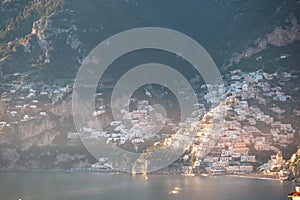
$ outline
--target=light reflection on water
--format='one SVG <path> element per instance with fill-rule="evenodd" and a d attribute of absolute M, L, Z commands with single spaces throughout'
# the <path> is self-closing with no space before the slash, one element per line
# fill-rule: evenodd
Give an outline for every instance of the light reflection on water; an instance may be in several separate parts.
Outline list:
<path fill-rule="evenodd" d="M 249 200 L 259 200 L 270 199 L 287 200 L 287 193 L 294 190 L 294 183 L 265 180 L 259 180 L 229 177 L 204 177 L 164 176 L 150 175 L 146 181 L 142 176 L 119 175 L 88 173 L 0 173 L 0 200 L 20 199 L 24 200 L 47 199 L 55 200 L 82 199 L 88 200 L 95 199 L 116 200 L 120 199 L 125 200 L 151 200 L 155 199 L 160 200 L 166 199 L 171 200 L 187 200 L 215 200 L 219 199 L 226 200 Z"/>

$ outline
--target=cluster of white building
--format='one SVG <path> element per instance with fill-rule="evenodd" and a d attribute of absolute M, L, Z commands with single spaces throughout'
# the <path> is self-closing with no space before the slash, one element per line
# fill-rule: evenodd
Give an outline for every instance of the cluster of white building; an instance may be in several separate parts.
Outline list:
<path fill-rule="evenodd" d="M 106 138 L 106 143 L 117 143 L 118 145 L 122 145 L 126 144 L 128 145 L 132 145 L 136 151 L 140 150 L 138 145 L 149 141 L 153 141 L 161 138 L 157 131 L 157 127 L 163 126 L 165 120 L 161 113 L 155 113 L 154 109 L 147 100 L 137 101 L 137 109 L 130 111 L 126 110 L 122 110 L 122 120 L 118 121 L 111 121 L 108 127 L 105 131 L 98 132 L 91 129 L 83 129 L 83 131 L 89 134 L 89 137 L 96 139 Z M 93 113 L 94 117 L 99 115 L 95 115 L 101 111 L 105 112 L 104 108 L 100 109 L 100 110 Z M 155 115 L 155 119 L 150 116 L 153 111 Z"/>
<path fill-rule="evenodd" d="M 211 151 L 202 159 L 202 163 L 198 161 L 195 166 L 203 164 L 207 171 L 214 173 L 248 173 L 253 171 L 253 165 L 256 161 L 255 155 L 252 154 L 253 150 L 258 151 L 272 151 L 277 152 L 281 151 L 278 147 L 284 148 L 293 142 L 295 131 L 291 124 L 286 124 L 276 120 L 271 116 L 260 109 L 259 105 L 266 106 L 271 101 L 286 101 L 291 99 L 291 96 L 284 93 L 281 87 L 271 87 L 269 81 L 278 76 L 276 73 L 271 74 L 260 72 L 253 72 L 247 73 L 240 70 L 235 70 L 230 74 L 229 86 L 225 86 L 227 95 L 224 103 L 218 106 L 222 106 L 225 111 L 223 127 L 220 131 L 218 141 L 213 148 L 207 148 Z M 203 155 L 198 152 L 203 151 L 203 143 L 200 145 L 194 144 L 191 153 L 200 161 Z M 286 111 L 274 104 L 271 108 L 266 108 L 280 115 Z M 297 78 L 289 73 L 283 73 L 280 78 L 287 80 L 291 78 Z M 211 130 L 214 124 L 203 122 Z M 208 132 L 207 128 L 202 128 L 202 131 Z"/>
<path fill-rule="evenodd" d="M 10 126 L 11 123 L 15 123 L 27 121 L 39 117 L 43 117 L 47 116 L 47 112 L 52 106 L 60 101 L 69 94 L 70 94 L 72 90 L 72 86 L 69 84 L 61 84 L 63 85 L 55 84 L 51 85 L 40 82 L 28 81 L 27 78 L 30 74 L 26 73 L 15 73 L 13 74 L 7 74 L 0 80 L 4 91 L 0 100 L 5 106 L 6 113 L 2 120 L 6 127 Z"/>

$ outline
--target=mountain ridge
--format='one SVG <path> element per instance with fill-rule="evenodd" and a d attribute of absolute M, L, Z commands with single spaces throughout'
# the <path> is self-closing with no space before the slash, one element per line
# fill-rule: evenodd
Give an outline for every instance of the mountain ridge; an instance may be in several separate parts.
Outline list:
<path fill-rule="evenodd" d="M 146 1 L 97 1 L 91 0 L 84 2 L 79 1 L 43 0 L 35 0 L 26 2 L 18 1 L 2 1 L 1 6 L 3 12 L 9 12 L 16 4 L 20 4 L 15 17 L 12 13 L 11 19 L 7 19 L 1 22 L 0 41 L 0 66 L 4 73 L 12 73 L 31 69 L 37 66 L 45 66 L 47 72 L 51 72 L 55 78 L 58 65 L 63 75 L 74 77 L 81 61 L 87 54 L 97 44 L 106 38 L 119 32 L 132 28 L 148 26 L 157 26 L 169 28 L 181 31 L 195 39 L 206 48 L 220 68 L 234 64 L 250 51 L 255 52 L 252 46 L 258 46 L 264 43 L 264 38 L 273 32 L 294 30 L 290 25 L 300 28 L 294 23 L 300 20 L 297 11 L 300 5 L 298 1 L 255 1 L 251 3 L 243 0 L 222 2 L 216 1 L 204 1 L 199 3 L 193 0 L 185 3 L 151 1 L 151 3 Z M 22 63 L 16 62 L 17 58 L 22 58 Z M 203 9 L 206 5 L 210 9 Z M 289 27 L 284 29 L 279 27 Z"/>

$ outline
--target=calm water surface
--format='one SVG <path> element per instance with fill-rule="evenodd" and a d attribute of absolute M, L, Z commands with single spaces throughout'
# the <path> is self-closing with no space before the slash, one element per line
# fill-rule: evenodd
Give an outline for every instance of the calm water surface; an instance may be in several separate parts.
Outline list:
<path fill-rule="evenodd" d="M 149 176 L 147 180 L 140 176 L 133 177 L 129 175 L 119 175 L 91 173 L 0 173 L 0 200 L 16 200 L 20 199 L 25 200 L 103 200 L 162 200 L 166 199 L 173 200 L 177 199 L 188 200 L 283 200 L 287 200 L 287 193 L 294 190 L 294 184 L 290 182 L 284 182 L 265 180 L 259 180 L 231 177 L 195 177 L 173 176 Z M 176 195 L 169 193 L 176 187 L 181 188 Z"/>

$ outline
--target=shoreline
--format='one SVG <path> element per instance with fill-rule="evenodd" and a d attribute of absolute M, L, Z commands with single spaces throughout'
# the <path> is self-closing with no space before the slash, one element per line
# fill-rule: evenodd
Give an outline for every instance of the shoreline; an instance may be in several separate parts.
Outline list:
<path fill-rule="evenodd" d="M 30 170 L 1 170 L 0 173 L 26 173 L 76 173 L 90 173 L 109 174 L 114 174 L 112 175 L 119 174 L 129 174 L 131 173 L 126 173 L 115 171 L 98 171 L 78 170 Z M 280 181 L 280 179 L 274 176 L 256 173 L 246 174 L 232 174 L 212 175 L 208 174 L 204 173 L 206 174 L 193 174 L 195 175 L 190 177 L 211 177 L 218 176 L 223 177 L 221 176 L 227 177 L 246 178 L 250 179 L 267 180 L 273 180 Z M 160 175 L 165 176 L 181 176 L 184 174 L 175 174 L 169 173 L 171 174 L 151 173 L 146 174 L 148 175 L 152 175 L 156 176 Z M 143 174 L 135 174 L 135 176 L 143 176 Z"/>
<path fill-rule="evenodd" d="M 262 180 L 277 181 L 282 181 L 279 178 L 271 175 L 260 174 L 256 173 L 251 173 L 253 174 L 241 174 L 237 175 L 233 174 L 227 174 L 223 176 L 226 176 L 231 177 L 242 178 L 253 179 Z"/>

